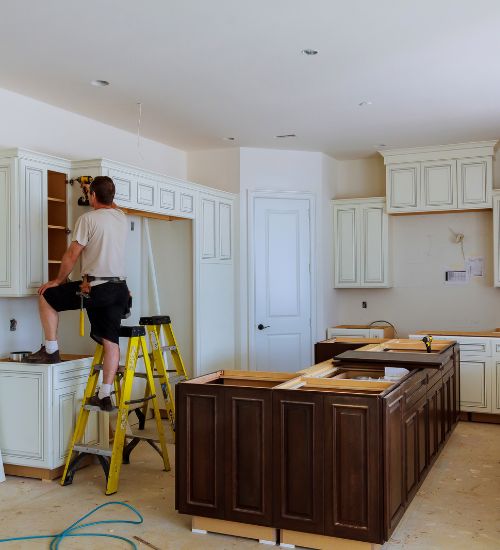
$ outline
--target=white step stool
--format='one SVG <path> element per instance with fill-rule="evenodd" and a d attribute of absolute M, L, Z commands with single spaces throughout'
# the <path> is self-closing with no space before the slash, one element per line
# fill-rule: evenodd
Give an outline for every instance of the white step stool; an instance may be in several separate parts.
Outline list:
<path fill-rule="evenodd" d="M 3 465 L 1 451 L 0 449 L 0 482 L 1 482 L 5 481 L 5 477 Z"/>

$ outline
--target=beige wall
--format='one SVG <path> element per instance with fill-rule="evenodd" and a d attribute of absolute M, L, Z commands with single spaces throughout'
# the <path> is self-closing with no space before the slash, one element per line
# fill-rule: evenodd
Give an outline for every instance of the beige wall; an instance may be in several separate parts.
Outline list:
<path fill-rule="evenodd" d="M 221 190 L 234 193 L 239 193 L 240 181 L 240 148 L 230 148 L 217 150 L 195 151 L 187 153 L 187 179 L 194 182 Z"/>
<path fill-rule="evenodd" d="M 343 323 L 365 323 L 380 319 L 388 320 L 396 325 L 402 336 L 416 330 L 439 329 L 490 329 L 500 325 L 500 289 L 493 288 L 493 244 L 492 211 L 485 212 L 452 213 L 400 216 L 390 216 L 390 228 L 393 289 L 336 289 L 337 319 Z M 353 197 L 385 196 L 383 160 L 379 158 L 355 161 L 339 161 L 336 198 Z M 459 245 L 453 243 L 450 229 L 465 234 L 464 249 L 466 256 L 481 256 L 485 257 L 486 277 L 474 278 L 467 286 L 449 286 L 444 283 L 444 267 L 459 268 L 464 265 Z M 500 166 L 497 159 L 494 174 L 499 187 Z M 361 309 L 361 301 L 368 301 L 367 309 Z"/>

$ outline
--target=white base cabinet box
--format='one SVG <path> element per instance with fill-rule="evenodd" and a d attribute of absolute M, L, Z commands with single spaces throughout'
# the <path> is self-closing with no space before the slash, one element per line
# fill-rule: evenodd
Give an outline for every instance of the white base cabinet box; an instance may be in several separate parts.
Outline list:
<path fill-rule="evenodd" d="M 332 201 L 333 207 L 334 267 L 334 288 L 390 287 L 389 270 L 389 251 L 388 218 L 385 212 L 385 198 L 371 198 L 369 199 L 341 199 Z"/>
<path fill-rule="evenodd" d="M 383 155 L 386 168 L 387 213 L 392 214 L 416 213 L 418 212 L 487 209 L 492 208 L 492 189 L 493 185 L 492 164 L 496 141 L 487 141 L 432 147 L 421 147 L 378 151 Z"/>
<path fill-rule="evenodd" d="M 66 459 L 69 444 L 80 408 L 92 360 L 90 357 L 71 360 L 51 365 L 41 365 L 4 361 L 0 361 L 0 444 L 6 473 L 51 479 L 60 475 Z M 85 437 L 85 443 L 99 443 L 99 422 L 97 413 L 91 413 Z"/>

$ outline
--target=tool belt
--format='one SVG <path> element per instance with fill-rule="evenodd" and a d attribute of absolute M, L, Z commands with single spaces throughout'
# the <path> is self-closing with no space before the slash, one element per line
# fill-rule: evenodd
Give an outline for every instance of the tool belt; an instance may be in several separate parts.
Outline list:
<path fill-rule="evenodd" d="M 101 277 L 89 275 L 84 275 L 82 278 L 88 282 L 99 281 L 116 282 L 120 283 L 124 283 L 126 282 L 125 278 L 117 277 Z"/>

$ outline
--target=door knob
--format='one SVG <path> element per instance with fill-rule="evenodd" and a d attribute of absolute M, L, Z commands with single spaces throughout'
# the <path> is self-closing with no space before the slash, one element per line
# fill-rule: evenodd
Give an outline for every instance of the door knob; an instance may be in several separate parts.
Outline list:
<path fill-rule="evenodd" d="M 270 327 L 268 326 L 270 325 L 266 326 L 261 323 L 262 324 L 260 324 L 257 326 L 258 330 L 262 330 Z"/>

